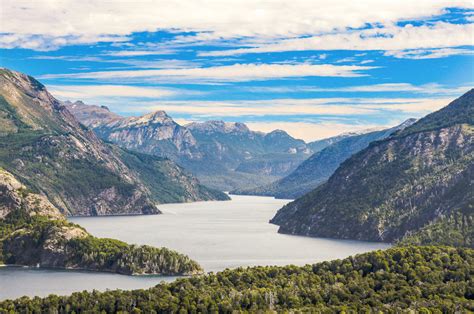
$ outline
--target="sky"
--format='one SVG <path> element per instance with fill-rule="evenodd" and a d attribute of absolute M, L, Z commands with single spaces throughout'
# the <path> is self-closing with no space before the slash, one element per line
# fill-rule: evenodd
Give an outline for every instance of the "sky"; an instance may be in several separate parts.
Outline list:
<path fill-rule="evenodd" d="M 339 0 L 165 0 L 103 1 L 43 0 L 0 0 L 0 66 L 30 74 L 41 81 L 56 98 L 108 106 L 110 110 L 126 116 L 139 115 L 157 110 L 164 110 L 178 122 L 184 124 L 193 121 L 217 120 L 244 122 L 252 129 L 268 132 L 274 129 L 283 129 L 295 137 L 310 141 L 346 132 L 393 126 L 409 118 L 419 118 L 442 107 L 474 86 L 474 2 L 451 0 L 363 0 L 359 1 Z"/>

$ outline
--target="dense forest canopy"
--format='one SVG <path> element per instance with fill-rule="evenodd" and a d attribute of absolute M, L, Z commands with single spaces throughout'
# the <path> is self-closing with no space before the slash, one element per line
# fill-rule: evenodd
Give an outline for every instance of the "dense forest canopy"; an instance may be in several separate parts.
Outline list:
<path fill-rule="evenodd" d="M 231 313 L 235 311 L 249 312 L 266 311 L 365 312 L 378 311 L 396 313 L 412 311 L 442 313 L 466 312 L 474 310 L 474 250 L 467 248 L 459 248 L 426 246 L 424 247 L 397 247 L 382 251 L 376 251 L 338 260 L 300 267 L 294 266 L 277 267 L 271 266 L 254 267 L 245 269 L 241 268 L 178 280 L 172 283 L 163 283 L 146 290 L 94 292 L 80 292 L 61 297 L 53 295 L 45 298 L 32 298 L 24 297 L 13 301 L 9 300 L 0 303 L 0 312 L 45 313 L 78 313 L 82 312 L 107 313 L 183 313 L 214 312 Z"/>

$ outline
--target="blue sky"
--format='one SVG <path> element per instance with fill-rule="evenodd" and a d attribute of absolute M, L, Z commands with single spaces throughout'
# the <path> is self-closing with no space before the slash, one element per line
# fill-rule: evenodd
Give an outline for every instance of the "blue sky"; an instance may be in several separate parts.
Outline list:
<path fill-rule="evenodd" d="M 1 2 L 0 45 L 0 66 L 31 74 L 45 84 L 54 96 L 62 100 L 81 100 L 90 104 L 107 105 L 112 111 L 125 115 L 138 115 L 156 110 L 165 110 L 180 123 L 213 119 L 244 122 L 254 129 L 265 131 L 280 128 L 299 138 L 312 140 L 350 131 L 391 126 L 411 117 L 417 118 L 438 109 L 474 86 L 474 6 L 472 1 L 404 1 L 342 1 L 248 1 L 244 0 L 208 1 L 195 0 L 167 1 L 19 1 L 5 0 Z"/>

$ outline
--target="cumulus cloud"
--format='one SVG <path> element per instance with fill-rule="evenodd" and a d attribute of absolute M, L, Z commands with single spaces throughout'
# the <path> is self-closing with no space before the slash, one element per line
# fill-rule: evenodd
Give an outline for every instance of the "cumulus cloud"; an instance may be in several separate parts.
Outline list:
<path fill-rule="evenodd" d="M 255 47 L 223 50 L 206 52 L 201 52 L 200 55 L 205 56 L 229 56 L 252 53 L 263 53 L 289 51 L 320 50 L 378 50 L 393 51 L 389 54 L 399 57 L 409 57 L 409 54 L 403 54 L 403 51 L 410 50 L 418 50 L 423 49 L 424 54 L 433 57 L 440 57 L 455 54 L 465 53 L 467 49 L 447 49 L 439 50 L 433 49 L 429 50 L 426 48 L 435 48 L 465 46 L 470 46 L 474 45 L 474 23 L 464 24 L 454 24 L 442 22 L 438 22 L 431 25 L 414 26 L 410 24 L 403 26 L 391 26 L 378 28 L 374 28 L 299 38 L 282 40 L 273 43 L 257 45 Z"/>
<path fill-rule="evenodd" d="M 0 33 L 0 48 L 4 48 L 8 49 L 13 48 L 22 48 L 40 51 L 51 51 L 67 45 L 92 44 L 102 42 L 122 42 L 130 40 L 130 38 L 126 36 L 108 35 L 81 35 L 53 36 L 38 34 L 5 33 Z"/>
<path fill-rule="evenodd" d="M 421 19 L 442 14 L 448 8 L 474 8 L 471 0 L 405 0 L 391 1 L 369 0 L 362 1 L 328 0 L 309 1 L 305 0 L 277 0 L 269 1 L 235 0 L 222 1 L 216 0 L 118 0 L 113 2 L 88 0 L 79 1 L 71 0 L 3 0 L 2 5 L 2 34 L 8 34 L 0 43 L 4 48 L 20 47 L 39 50 L 52 49 L 73 43 L 109 39 L 119 40 L 135 32 L 151 32 L 161 30 L 189 32 L 198 32 L 196 38 L 181 38 L 182 41 L 225 39 L 236 38 L 290 38 L 362 28 L 368 25 L 390 25 L 400 21 Z M 34 43 L 29 43 L 27 39 L 38 35 Z M 24 16 L 29 16 L 26 24 Z"/>

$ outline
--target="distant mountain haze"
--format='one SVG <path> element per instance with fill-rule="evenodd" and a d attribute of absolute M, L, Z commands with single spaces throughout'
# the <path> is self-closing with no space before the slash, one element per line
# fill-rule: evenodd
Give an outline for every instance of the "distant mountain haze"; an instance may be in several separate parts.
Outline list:
<path fill-rule="evenodd" d="M 277 198 L 292 199 L 299 197 L 310 191 L 328 179 L 342 162 L 354 154 L 367 147 L 371 142 L 383 139 L 389 136 L 393 133 L 409 126 L 415 122 L 415 119 L 410 119 L 397 126 L 388 129 L 359 134 L 357 133 L 348 133 L 337 137 L 324 140 L 324 142 L 327 146 L 304 161 L 292 172 L 288 175 L 270 184 L 252 189 L 236 190 L 231 192 L 236 194 L 253 195 L 273 196 Z M 316 143 L 313 145 L 322 145 Z"/>
<path fill-rule="evenodd" d="M 138 117 L 122 117 L 112 113 L 105 107 L 86 105 L 80 101 L 76 102 L 64 102 L 68 109 L 85 125 L 92 128 L 100 138 L 117 144 L 127 149 L 169 158 L 175 161 L 198 177 L 205 185 L 222 190 L 231 190 L 244 187 L 254 187 L 272 182 L 291 173 L 298 165 L 315 152 L 347 136 L 347 135 L 310 143 L 292 137 L 282 130 L 277 130 L 267 133 L 252 131 L 244 123 L 217 121 L 195 122 L 182 126 L 177 123 L 163 111 L 158 111 Z"/>

